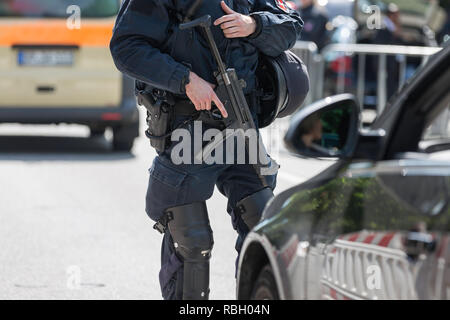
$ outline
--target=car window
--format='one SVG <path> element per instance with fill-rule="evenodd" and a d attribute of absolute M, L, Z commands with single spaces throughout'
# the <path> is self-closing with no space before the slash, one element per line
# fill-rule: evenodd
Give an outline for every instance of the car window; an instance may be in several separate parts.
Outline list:
<path fill-rule="evenodd" d="M 440 152 L 444 150 L 450 150 L 450 95 L 449 95 L 441 102 L 442 106 L 438 108 L 439 112 L 437 114 L 426 128 L 422 136 L 421 141 L 419 145 L 420 150 L 429 153 Z"/>
<path fill-rule="evenodd" d="M 119 9 L 119 0 L 57 0 L 59 1 L 51 0 L 0 0 L 0 17 L 28 17 L 33 18 L 37 17 L 54 18 L 68 17 L 67 8 L 72 5 L 76 5 L 80 7 L 81 11 L 81 16 L 87 18 L 95 18 L 108 17 L 116 15 Z"/>

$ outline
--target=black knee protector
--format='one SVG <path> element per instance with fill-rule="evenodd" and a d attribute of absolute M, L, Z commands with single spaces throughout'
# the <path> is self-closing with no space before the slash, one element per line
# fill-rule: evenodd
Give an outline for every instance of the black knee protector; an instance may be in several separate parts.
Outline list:
<path fill-rule="evenodd" d="M 209 293 L 209 262 L 213 245 L 213 234 L 209 222 L 207 210 L 205 201 L 166 209 L 166 213 L 168 217 L 168 229 L 173 240 L 176 252 L 183 258 L 184 264 L 183 289 L 183 300 L 199 300 L 208 299 Z"/>
<path fill-rule="evenodd" d="M 238 202 L 235 209 L 237 214 L 239 214 L 242 219 L 250 231 L 260 221 L 262 213 L 268 201 L 274 196 L 273 191 L 269 188 L 265 188 L 257 192 L 246 197 Z"/>

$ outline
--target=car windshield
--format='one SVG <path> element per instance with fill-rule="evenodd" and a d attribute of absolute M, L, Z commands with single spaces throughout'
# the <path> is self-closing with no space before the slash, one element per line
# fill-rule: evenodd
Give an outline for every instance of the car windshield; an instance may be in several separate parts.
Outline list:
<path fill-rule="evenodd" d="M 0 17 L 33 17 L 65 18 L 74 12 L 71 11 L 67 12 L 68 7 L 74 5 L 78 6 L 81 11 L 81 18 L 98 18 L 114 16 L 119 10 L 119 0 L 57 0 L 59 1 L 51 0 L 0 0 Z"/>
<path fill-rule="evenodd" d="M 450 141 L 450 94 L 448 94 L 443 100 L 438 103 L 436 109 L 440 110 L 435 116 L 432 122 L 428 126 L 424 132 L 422 136 L 421 149 L 428 149 L 428 152 L 433 150 L 433 144 L 435 145 L 434 149 L 441 151 L 438 147 L 439 143 L 447 150 L 449 149 Z"/>

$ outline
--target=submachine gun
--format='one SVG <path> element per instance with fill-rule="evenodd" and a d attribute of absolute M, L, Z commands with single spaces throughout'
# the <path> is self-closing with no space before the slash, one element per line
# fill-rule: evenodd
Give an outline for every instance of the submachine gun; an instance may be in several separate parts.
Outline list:
<path fill-rule="evenodd" d="M 196 27 L 201 27 L 204 31 L 211 50 L 217 64 L 218 69 L 215 73 L 217 84 L 215 90 L 216 94 L 227 110 L 228 118 L 221 117 L 219 109 L 216 107 L 209 112 L 210 116 L 223 122 L 223 127 L 225 127 L 220 134 L 216 135 L 203 149 L 201 153 L 195 155 L 198 160 L 203 160 L 210 155 L 212 151 L 221 146 L 226 139 L 232 139 L 236 136 L 241 136 L 241 141 L 245 141 L 245 150 L 249 158 L 257 161 L 251 161 L 255 169 L 258 176 L 265 187 L 269 186 L 268 185 L 265 177 L 276 173 L 279 167 L 277 163 L 268 156 L 261 137 L 255 124 L 243 91 L 246 85 L 245 81 L 238 79 L 235 69 L 229 68 L 227 69 L 221 57 L 211 31 L 211 15 L 206 15 L 194 20 L 179 25 L 180 30 Z M 255 145 L 250 146 L 250 142 L 257 142 L 255 156 Z"/>

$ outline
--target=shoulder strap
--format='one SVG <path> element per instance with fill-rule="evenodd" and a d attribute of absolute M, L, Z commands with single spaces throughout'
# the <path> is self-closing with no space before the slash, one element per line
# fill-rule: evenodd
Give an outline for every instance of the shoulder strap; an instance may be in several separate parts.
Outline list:
<path fill-rule="evenodd" d="M 199 7 L 205 0 L 189 0 L 181 1 L 182 3 L 179 2 L 179 0 L 174 0 L 174 4 L 175 9 L 171 10 L 169 10 L 169 14 L 177 21 L 181 22 L 185 22 L 190 21 L 190 19 L 194 16 L 196 12 Z"/>

